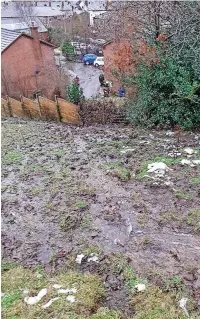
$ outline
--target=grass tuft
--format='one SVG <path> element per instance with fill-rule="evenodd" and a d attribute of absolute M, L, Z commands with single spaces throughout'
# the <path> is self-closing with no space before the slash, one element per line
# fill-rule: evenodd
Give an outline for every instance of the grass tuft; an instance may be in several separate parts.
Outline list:
<path fill-rule="evenodd" d="M 99 276 L 90 274 L 84 274 L 77 272 L 72 272 L 58 273 L 52 279 L 48 275 L 38 276 L 38 272 L 33 271 L 22 267 L 16 267 L 3 273 L 2 280 L 2 290 L 5 294 L 2 299 L 2 314 L 4 318 L 11 318 L 18 317 L 22 319 L 28 318 L 33 319 L 38 318 L 47 319 L 55 317 L 64 318 L 68 318 L 68 315 L 72 314 L 77 315 L 89 315 L 97 310 L 97 309 L 101 304 L 101 300 L 104 295 L 104 288 Z M 47 288 L 48 292 L 47 295 L 43 297 L 41 301 L 34 305 L 27 306 L 27 305 L 24 301 L 23 291 L 28 289 L 30 297 L 31 296 L 37 295 L 42 288 Z M 66 300 L 67 294 L 58 294 L 56 289 L 52 287 L 54 283 L 61 284 L 65 288 L 70 288 L 75 287 L 78 291 L 74 294 L 76 302 L 71 303 Z M 40 307 L 53 298 L 59 295 L 60 299 L 53 303 L 49 308 L 45 309 Z"/>

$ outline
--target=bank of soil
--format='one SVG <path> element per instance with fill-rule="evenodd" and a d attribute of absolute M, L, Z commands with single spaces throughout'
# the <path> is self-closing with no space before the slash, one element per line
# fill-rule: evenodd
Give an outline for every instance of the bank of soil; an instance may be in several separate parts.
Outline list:
<path fill-rule="evenodd" d="M 165 131 L 148 131 L 136 129 L 126 126 L 108 126 L 74 127 L 61 124 L 41 122 L 29 122 L 13 119 L 2 121 L 2 260 L 8 260 L 27 266 L 43 265 L 49 272 L 57 269 L 75 267 L 82 271 L 101 274 L 107 290 L 105 305 L 114 309 L 124 310 L 126 314 L 131 313 L 128 294 L 123 284 L 122 268 L 125 261 L 134 272 L 156 284 L 162 285 L 172 278 L 179 278 L 190 290 L 197 302 L 200 296 L 198 273 L 200 266 L 200 199 L 200 166 L 181 165 L 181 159 L 197 160 L 200 156 L 199 148 L 200 134 L 181 132 L 179 141 L 176 135 Z M 156 162 L 165 162 L 170 168 L 162 178 L 147 173 L 147 164 Z M 76 255 L 81 254 L 97 253 L 100 262 L 87 263 L 84 259 L 81 265 L 75 264 Z M 119 258 L 116 272 L 111 266 L 111 259 Z M 183 150 L 187 147 L 192 148 L 195 152 L 190 156 Z M 170 157 L 177 151 L 181 153 L 176 157 Z"/>

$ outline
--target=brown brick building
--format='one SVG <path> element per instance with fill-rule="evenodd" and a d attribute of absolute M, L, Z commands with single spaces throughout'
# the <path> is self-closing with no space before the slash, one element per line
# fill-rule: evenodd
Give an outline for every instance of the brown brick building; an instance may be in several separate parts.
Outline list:
<path fill-rule="evenodd" d="M 37 93 L 49 98 L 51 98 L 56 87 L 61 87 L 64 83 L 61 83 L 55 63 L 54 52 L 54 46 L 47 42 L 39 39 L 38 28 L 33 24 L 31 27 L 31 35 L 25 34 L 3 29 L 1 29 L 1 47 L 2 69 L 2 96 L 8 95 L 17 98 L 21 95 L 28 96 L 32 96 Z"/>

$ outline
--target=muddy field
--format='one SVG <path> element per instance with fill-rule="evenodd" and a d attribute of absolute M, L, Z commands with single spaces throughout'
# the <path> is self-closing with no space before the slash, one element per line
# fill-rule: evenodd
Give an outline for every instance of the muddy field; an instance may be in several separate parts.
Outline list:
<path fill-rule="evenodd" d="M 159 286 L 183 284 L 189 289 L 195 301 L 200 302 L 200 166 L 198 161 L 200 157 L 200 134 L 181 132 L 180 137 L 170 131 L 147 131 L 124 126 L 73 127 L 60 124 L 40 122 L 30 122 L 9 119 L 2 122 L 2 258 L 6 261 L 10 261 L 34 268 L 40 264 L 49 272 L 54 272 L 58 269 L 70 269 L 74 267 L 81 271 L 99 274 L 105 283 L 106 293 L 104 305 L 115 310 L 122 310 L 127 317 L 134 312 L 130 306 L 128 293 L 123 284 L 124 279 L 122 271 L 125 264 L 140 276 Z M 149 164 L 162 162 L 168 165 L 162 170 L 147 172 Z M 91 253 L 98 257 L 98 262 L 85 260 Z M 79 254 L 84 254 L 81 264 L 74 262 Z"/>

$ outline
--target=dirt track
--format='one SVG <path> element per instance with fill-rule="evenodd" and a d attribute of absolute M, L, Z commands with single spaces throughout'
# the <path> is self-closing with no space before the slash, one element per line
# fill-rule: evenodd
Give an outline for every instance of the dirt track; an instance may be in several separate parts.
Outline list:
<path fill-rule="evenodd" d="M 22 264 L 30 266 L 41 264 L 50 269 L 60 266 L 68 266 L 73 258 L 85 250 L 98 251 L 103 261 L 112 253 L 123 254 L 135 271 L 157 282 L 163 277 L 168 278 L 178 274 L 191 287 L 195 287 L 200 260 L 200 239 L 199 234 L 200 224 L 200 184 L 199 180 L 200 170 L 198 164 L 193 167 L 179 164 L 182 159 L 199 159 L 199 148 L 200 135 L 182 132 L 179 145 L 174 135 L 167 136 L 166 131 L 159 132 L 138 130 L 128 127 L 111 126 L 85 127 L 71 127 L 60 124 L 11 120 L 4 120 L 2 124 L 2 237 L 3 259 L 16 261 Z M 166 161 L 171 170 L 167 171 L 164 178 L 146 177 L 146 162 Z M 169 155 L 177 147 L 182 156 L 173 160 Z M 189 157 L 184 152 L 184 147 L 191 147 L 196 153 Z M 99 264 L 95 270 L 92 265 L 89 270 L 100 272 Z M 115 294 L 116 301 L 126 297 Z"/>

